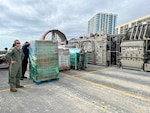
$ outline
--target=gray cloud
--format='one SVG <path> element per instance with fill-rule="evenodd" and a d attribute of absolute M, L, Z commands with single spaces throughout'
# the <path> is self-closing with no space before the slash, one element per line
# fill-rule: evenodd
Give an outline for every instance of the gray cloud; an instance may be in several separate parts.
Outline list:
<path fill-rule="evenodd" d="M 4 45 L 4 41 L 6 45 L 8 42 L 8 38 L 10 42 L 11 41 L 19 37 L 19 38 L 22 42 L 28 40 L 39 39 L 43 33 L 51 29 L 58 29 L 64 33 L 68 39 L 73 38 L 78 38 L 78 37 L 87 34 L 88 20 L 91 18 L 97 13 L 100 12 L 117 14 L 118 16 L 118 25 L 122 24 L 141 17 L 150 14 L 150 2 L 147 0 L 124 0 L 120 1 L 116 0 L 111 1 L 109 0 L 79 0 L 74 1 L 68 0 L 14 0 L 0 0 L 0 7 L 1 11 L 0 16 L 0 39 L 2 40 L 0 43 L 0 49 L 3 49 L 5 45 Z"/>

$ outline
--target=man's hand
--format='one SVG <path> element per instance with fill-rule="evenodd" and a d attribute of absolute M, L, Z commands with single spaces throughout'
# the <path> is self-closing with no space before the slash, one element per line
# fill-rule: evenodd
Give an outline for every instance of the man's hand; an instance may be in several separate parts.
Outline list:
<path fill-rule="evenodd" d="M 15 64 L 17 62 L 13 60 L 12 59 L 11 64 Z"/>

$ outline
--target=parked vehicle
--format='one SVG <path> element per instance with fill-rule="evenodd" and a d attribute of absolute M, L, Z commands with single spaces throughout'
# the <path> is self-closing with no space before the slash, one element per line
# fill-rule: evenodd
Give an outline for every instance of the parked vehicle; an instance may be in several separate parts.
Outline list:
<path fill-rule="evenodd" d="M 0 69 L 3 69 L 8 68 L 8 65 L 5 58 L 5 54 L 0 54 Z"/>

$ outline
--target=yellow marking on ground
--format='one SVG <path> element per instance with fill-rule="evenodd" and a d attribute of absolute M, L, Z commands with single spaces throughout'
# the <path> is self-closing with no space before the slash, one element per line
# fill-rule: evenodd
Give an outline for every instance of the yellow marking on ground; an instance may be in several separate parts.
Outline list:
<path fill-rule="evenodd" d="M 4 89 L 0 90 L 0 94 L 2 92 L 4 92 L 11 90 L 8 88 L 6 89 Z M 24 87 L 29 87 L 34 85 L 36 84 L 28 84 L 24 85 Z"/>
<path fill-rule="evenodd" d="M 77 77 L 79 76 L 79 74 L 73 75 L 75 76 L 70 76 L 69 74 L 61 73 L 63 74 L 70 78 L 70 77 L 73 78 L 78 79 L 78 80 L 86 82 L 100 87 L 110 90 L 120 93 L 124 95 L 138 99 L 145 101 L 150 102 L 150 98 L 148 98 L 140 96 L 126 92 L 125 91 L 116 89 L 105 85 L 93 82 L 82 78 Z M 88 73 L 88 72 L 87 71 L 87 73 Z M 80 73 L 80 75 L 81 75 L 81 74 Z M 77 75 L 77 76 L 76 77 L 76 75 Z"/>
<path fill-rule="evenodd" d="M 103 106 L 99 109 L 104 110 L 105 110 L 109 107 L 106 106 Z"/>
<path fill-rule="evenodd" d="M 34 84 L 28 84 L 24 85 L 24 87 L 28 87 L 36 85 Z"/>
<path fill-rule="evenodd" d="M 89 73 L 100 72 L 102 71 L 116 69 L 114 67 L 110 67 L 108 68 L 100 69 L 92 71 L 86 72 L 85 70 L 85 73 Z"/>
<path fill-rule="evenodd" d="M 98 70 L 87 72 L 85 73 L 92 73 L 100 71 L 103 71 L 107 69 L 107 70 L 112 69 L 114 68 L 103 68 L 105 69 Z M 11 89 L 2 89 L 1 91 L 0 89 L 0 93 L 3 92 L 9 91 Z M 24 87 L 29 87 L 34 85 L 36 84 L 28 84 L 24 85 Z M 79 76 L 80 74 L 77 75 L 77 74 L 74 76 Z M 64 73 L 63 72 L 63 74 L 64 74 Z M 67 77 L 68 77 L 68 76 L 67 75 Z"/>
<path fill-rule="evenodd" d="M 2 89 L 4 90 L 0 90 L 0 93 L 3 92 L 9 91 L 11 89 Z"/>
<path fill-rule="evenodd" d="M 98 70 L 86 72 L 87 71 L 83 72 L 85 71 L 79 71 L 77 72 L 82 72 L 82 74 L 86 74 L 91 73 L 104 71 L 109 70 L 116 69 L 113 67 L 109 68 L 99 69 Z M 74 74 L 71 76 L 70 77 L 75 76 L 73 77 L 81 76 L 81 73 L 77 74 Z M 65 73 L 61 72 L 60 73 L 65 75 Z M 68 75 L 70 74 L 66 74 Z M 66 76 L 68 77 L 70 76 Z"/>
<path fill-rule="evenodd" d="M 81 81 L 84 81 L 88 83 L 93 84 L 100 87 L 110 90 L 120 93 L 126 95 L 130 97 L 135 97 L 133 98 L 141 99 L 141 100 L 150 102 L 150 98 L 148 98 L 140 96 L 133 94 L 120 90 L 107 86 L 106 86 L 102 84 L 97 83 L 87 80 L 77 77 L 82 74 L 75 74 L 72 76 L 71 76 L 68 74 L 67 74 L 60 72 L 62 74 L 67 76 L 65 77 L 71 78 L 69 77 L 75 78 Z M 106 68 L 104 69 L 98 70 L 87 72 L 83 72 L 86 73 L 91 73 L 103 71 L 108 70 L 115 69 L 113 68 Z M 36 84 L 26 84 L 25 87 L 29 87 L 34 85 Z M 4 90 L 0 90 L 0 92 L 5 92 L 9 90 L 10 89 L 2 89 Z"/>

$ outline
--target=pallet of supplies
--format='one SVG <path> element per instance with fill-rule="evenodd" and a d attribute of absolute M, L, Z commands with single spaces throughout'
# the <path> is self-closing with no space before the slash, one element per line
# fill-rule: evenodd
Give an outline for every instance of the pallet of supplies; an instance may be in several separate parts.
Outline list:
<path fill-rule="evenodd" d="M 58 45 L 55 43 L 51 41 L 43 40 L 35 40 L 30 42 L 29 51 L 29 71 L 30 79 L 34 81 L 36 83 L 44 81 L 50 81 L 54 79 L 57 79 L 58 77 L 59 72 L 58 63 Z"/>
<path fill-rule="evenodd" d="M 59 62 L 59 70 L 61 71 L 65 70 L 69 70 L 70 68 L 70 53 L 68 48 L 65 48 L 65 46 L 60 45 L 58 48 Z"/>

